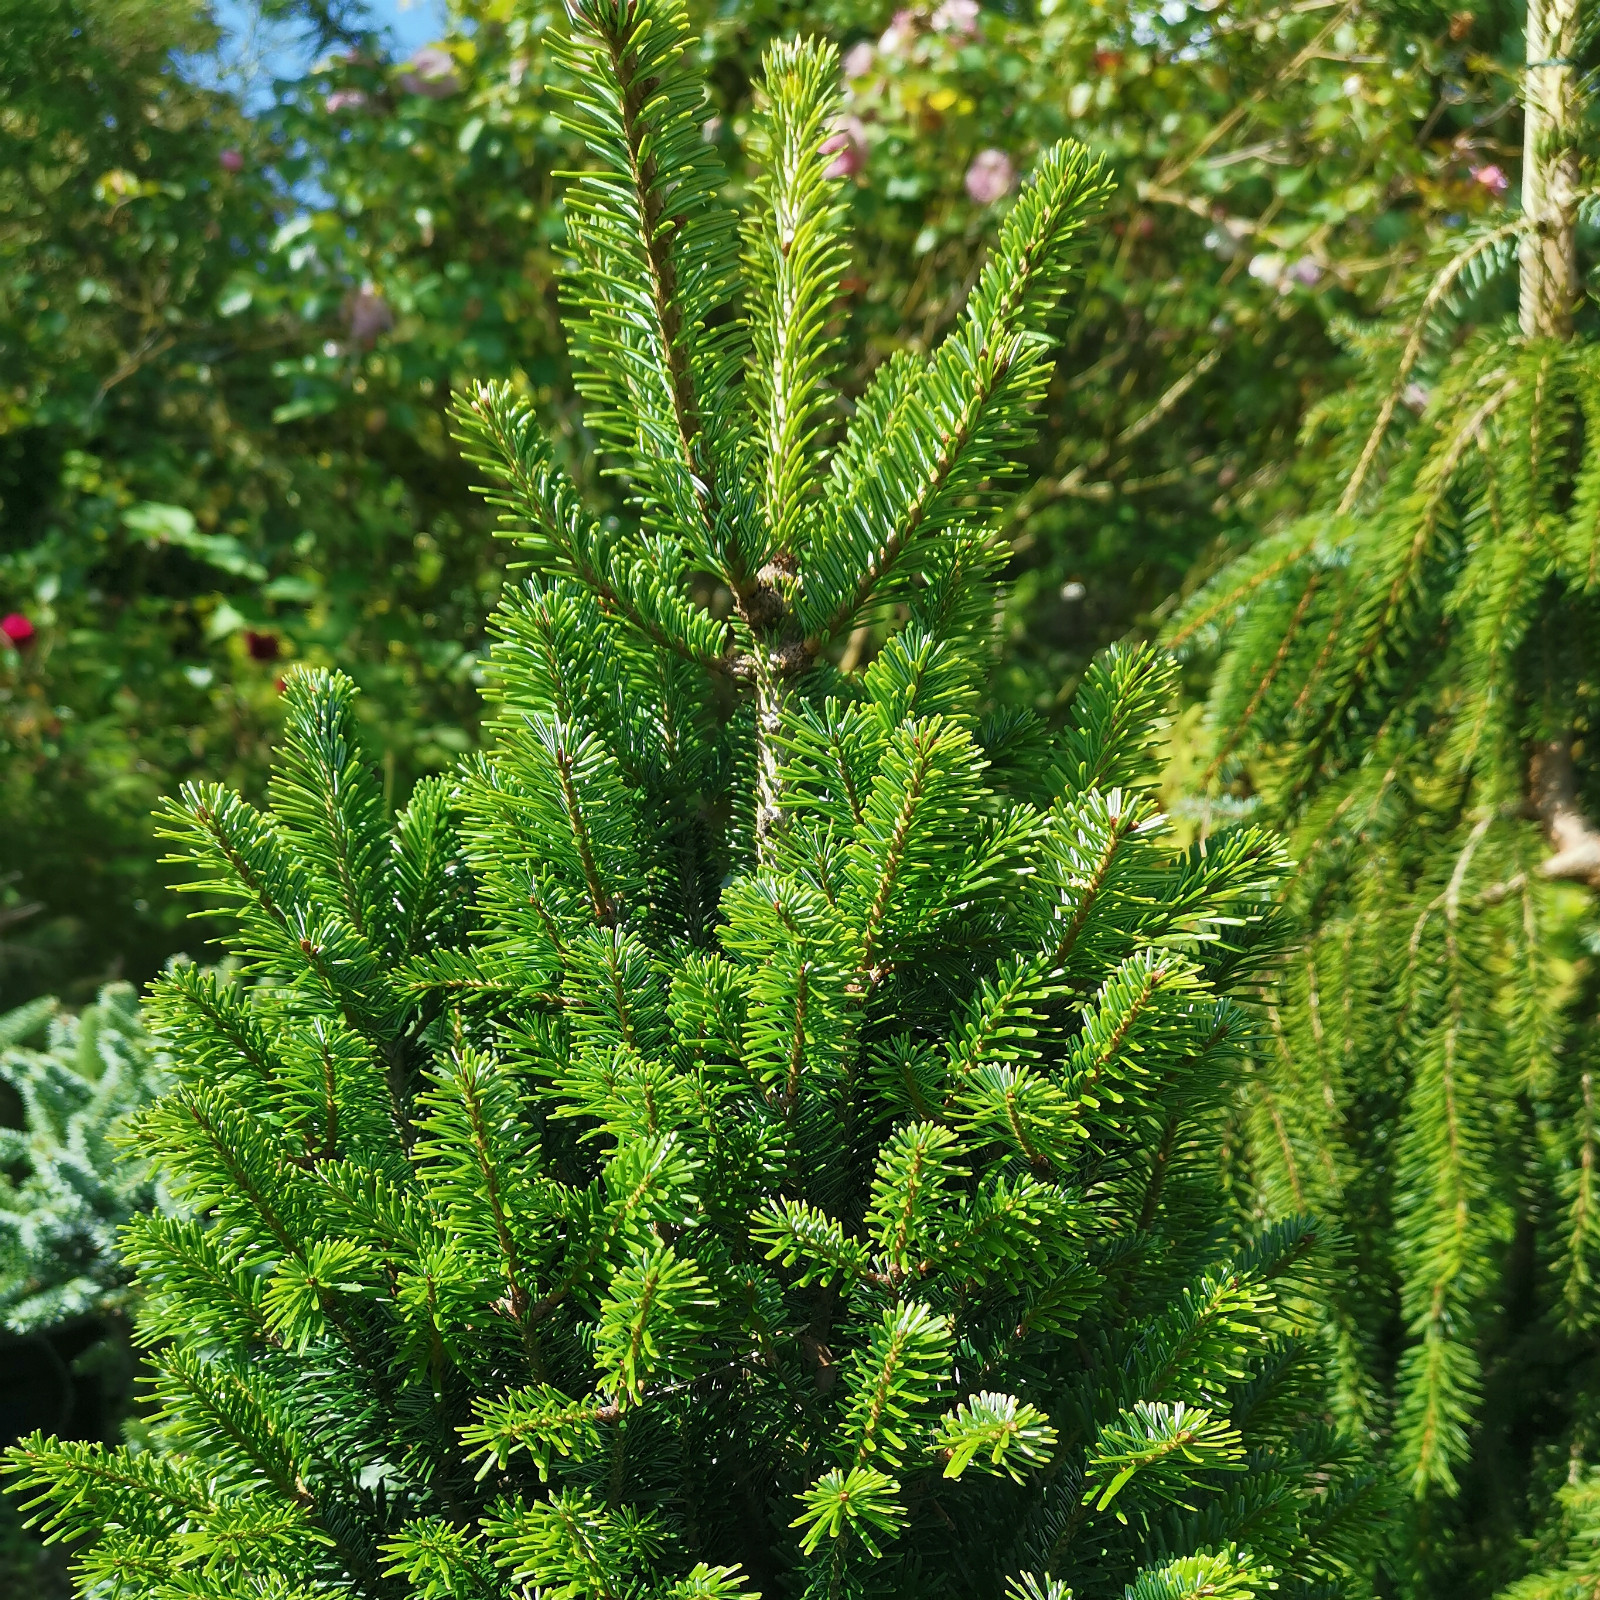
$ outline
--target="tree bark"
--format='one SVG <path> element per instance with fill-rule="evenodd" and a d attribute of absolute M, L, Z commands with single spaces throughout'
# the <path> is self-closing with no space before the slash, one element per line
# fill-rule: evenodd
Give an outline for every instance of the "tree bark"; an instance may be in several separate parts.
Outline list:
<path fill-rule="evenodd" d="M 1525 123 L 1522 199 L 1524 215 L 1531 226 L 1520 244 L 1520 326 L 1525 337 L 1570 338 L 1578 290 L 1576 228 L 1579 169 L 1578 131 L 1581 113 L 1577 72 L 1573 58 L 1578 42 L 1580 0 L 1529 0 L 1526 24 Z"/>
<path fill-rule="evenodd" d="M 1539 865 L 1541 874 L 1550 879 L 1582 883 L 1600 891 L 1600 835 L 1578 806 L 1576 772 L 1570 739 L 1560 739 L 1541 745 L 1533 759 L 1531 774 L 1534 804 L 1554 854 Z"/>
<path fill-rule="evenodd" d="M 1574 55 L 1578 44 L 1580 0 L 1527 0 L 1522 206 L 1529 227 L 1519 246 L 1519 319 L 1523 337 L 1570 340 L 1579 292 L 1576 235 L 1579 158 L 1578 133 L 1582 110 Z M 1532 805 L 1542 823 L 1553 855 L 1540 865 L 1541 874 L 1551 879 L 1581 882 L 1600 890 L 1600 835 L 1579 808 L 1571 737 L 1546 742 L 1533 754 L 1529 775 Z"/>

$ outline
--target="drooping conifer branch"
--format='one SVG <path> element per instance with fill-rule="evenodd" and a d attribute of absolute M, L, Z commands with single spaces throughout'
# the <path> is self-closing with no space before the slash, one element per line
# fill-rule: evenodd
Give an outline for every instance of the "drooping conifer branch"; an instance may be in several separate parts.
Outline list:
<path fill-rule="evenodd" d="M 1548 1227 L 1551 1271 L 1590 1308 L 1600 1250 L 1584 1173 L 1588 1149 L 1585 1024 L 1565 1015 L 1552 969 L 1550 881 L 1600 884 L 1591 747 L 1600 459 L 1600 367 L 1587 332 L 1578 222 L 1587 120 L 1584 29 L 1578 0 L 1531 0 L 1526 10 L 1522 212 L 1490 226 L 1466 223 L 1403 295 L 1394 324 L 1361 332 L 1362 377 L 1329 438 L 1329 480 L 1306 516 L 1277 531 L 1190 602 L 1170 635 L 1188 649 L 1221 643 L 1209 713 L 1216 749 L 1205 780 L 1214 793 L 1243 783 L 1294 830 L 1299 865 L 1285 900 L 1308 945 L 1274 988 L 1274 1041 L 1252 1071 L 1250 1153 L 1263 1205 L 1341 1207 L 1369 1265 L 1327 1319 L 1352 1417 L 1396 1417 L 1384 1448 L 1417 1507 L 1401 1529 L 1402 1559 L 1419 1573 L 1474 1460 L 1495 1345 L 1514 1310 L 1511 1239 Z M 1407 1328 L 1401 1341 L 1369 1311 L 1386 1296 L 1398 1300 Z M 1392 1208 L 1394 1236 L 1378 1238 L 1371 1207 Z M 1516 326 L 1495 321 L 1507 289 L 1519 300 Z"/>

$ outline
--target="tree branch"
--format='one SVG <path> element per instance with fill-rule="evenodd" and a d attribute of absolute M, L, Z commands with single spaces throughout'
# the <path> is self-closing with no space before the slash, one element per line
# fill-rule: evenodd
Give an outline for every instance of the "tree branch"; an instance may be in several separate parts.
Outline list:
<path fill-rule="evenodd" d="M 1579 807 L 1576 774 L 1570 736 L 1544 743 L 1535 753 L 1530 768 L 1533 807 L 1543 826 L 1554 854 L 1539 865 L 1541 875 L 1552 880 L 1582 883 L 1600 891 L 1600 832 Z"/>

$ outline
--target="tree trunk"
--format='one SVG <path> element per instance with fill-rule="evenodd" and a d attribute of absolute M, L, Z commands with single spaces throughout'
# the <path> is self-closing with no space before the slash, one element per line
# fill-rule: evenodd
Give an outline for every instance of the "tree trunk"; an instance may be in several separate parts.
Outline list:
<path fill-rule="evenodd" d="M 1524 337 L 1569 340 L 1579 291 L 1576 234 L 1581 104 L 1574 55 L 1578 42 L 1580 0 L 1528 0 L 1526 50 L 1523 209 L 1531 227 L 1520 243 L 1520 326 Z M 1600 836 L 1577 805 L 1577 785 L 1570 738 L 1547 742 L 1534 753 L 1529 774 L 1532 803 L 1554 852 L 1540 867 L 1546 878 L 1583 882 L 1600 889 Z"/>
<path fill-rule="evenodd" d="M 1529 0 L 1526 25 L 1525 128 L 1522 200 L 1524 213 L 1532 227 L 1520 244 L 1520 326 L 1525 337 L 1569 338 L 1578 294 L 1576 222 L 1579 175 L 1578 130 L 1581 112 L 1574 55 L 1578 41 L 1580 0 Z"/>

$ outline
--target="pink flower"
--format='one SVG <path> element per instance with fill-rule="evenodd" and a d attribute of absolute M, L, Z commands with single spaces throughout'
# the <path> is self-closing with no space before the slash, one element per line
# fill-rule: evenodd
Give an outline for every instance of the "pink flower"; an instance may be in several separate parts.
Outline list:
<path fill-rule="evenodd" d="M 241 152 L 233 148 L 227 148 L 220 152 L 218 158 L 218 164 L 225 171 L 231 173 L 238 173 L 243 169 L 245 162 Z"/>
<path fill-rule="evenodd" d="M 931 25 L 935 31 L 968 39 L 974 38 L 979 30 L 979 6 L 976 0 L 943 0 L 931 16 Z"/>
<path fill-rule="evenodd" d="M 383 297 L 369 280 L 347 303 L 345 311 L 347 330 L 352 341 L 360 345 L 371 345 L 379 335 L 393 327 L 394 319 L 392 311 Z"/>
<path fill-rule="evenodd" d="M 13 647 L 21 649 L 30 644 L 35 635 L 35 627 L 25 615 L 13 612 L 0 619 L 0 632 Z"/>
<path fill-rule="evenodd" d="M 1296 260 L 1289 269 L 1289 276 L 1299 283 L 1307 287 L 1314 287 L 1320 282 L 1323 275 L 1322 269 L 1312 257 L 1306 256 Z"/>
<path fill-rule="evenodd" d="M 446 98 L 458 92 L 462 85 L 455 72 L 454 58 L 447 51 L 434 45 L 419 51 L 411 60 L 411 70 L 400 77 L 399 85 L 405 92 L 435 99 Z"/>
<path fill-rule="evenodd" d="M 845 53 L 842 62 L 842 75 L 847 83 L 866 76 L 872 69 L 876 58 L 876 51 L 870 41 L 860 41 Z"/>
<path fill-rule="evenodd" d="M 366 108 L 370 99 L 364 91 L 352 88 L 342 88 L 334 91 L 327 96 L 324 103 L 327 112 L 336 113 L 346 110 L 361 110 Z"/>
<path fill-rule="evenodd" d="M 835 155 L 826 170 L 826 176 L 837 178 L 853 177 L 865 167 L 867 156 L 864 127 L 856 118 L 846 118 L 840 128 L 822 143 L 821 153 Z"/>
<path fill-rule="evenodd" d="M 1471 173 L 1472 179 L 1494 195 L 1499 196 L 1504 194 L 1509 186 L 1509 179 L 1499 165 L 1490 164 L 1473 169 Z"/>
<path fill-rule="evenodd" d="M 879 41 L 879 49 L 885 56 L 894 56 L 908 51 L 915 39 L 918 31 L 918 20 L 913 10 L 902 8 L 894 13 L 890 24 Z"/>
<path fill-rule="evenodd" d="M 993 204 L 1010 192 L 1016 181 L 1015 169 L 1009 157 L 1002 150 L 991 148 L 979 152 L 967 170 L 964 181 L 967 192 L 973 201 L 981 205 Z"/>

